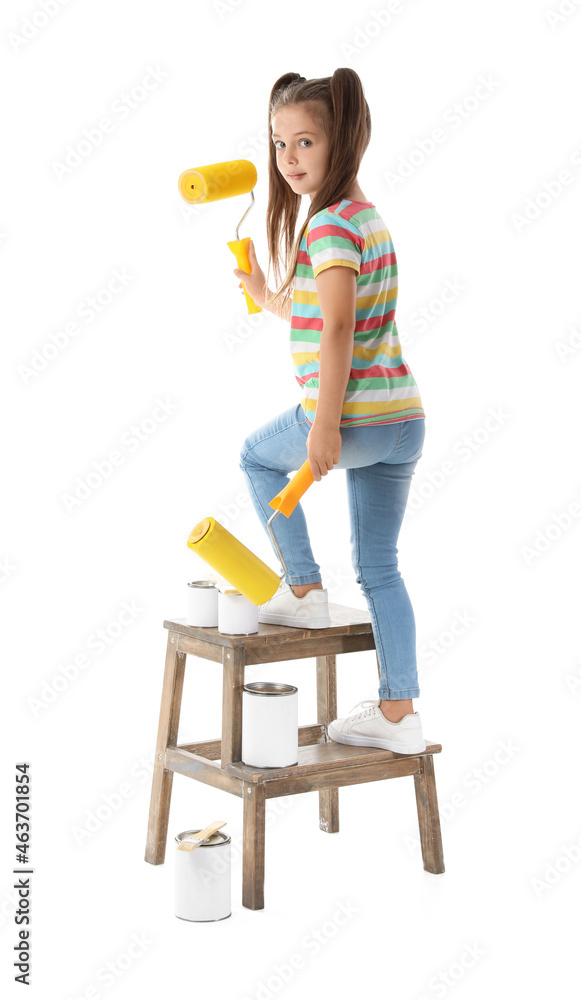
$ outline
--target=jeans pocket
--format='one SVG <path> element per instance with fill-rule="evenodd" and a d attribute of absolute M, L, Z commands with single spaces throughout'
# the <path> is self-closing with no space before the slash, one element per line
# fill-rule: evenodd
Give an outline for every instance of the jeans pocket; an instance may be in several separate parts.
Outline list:
<path fill-rule="evenodd" d="M 398 447 L 398 458 L 399 462 L 417 462 L 420 458 L 423 452 L 423 446 L 425 438 L 425 418 L 415 418 L 402 422 L 402 431 Z"/>

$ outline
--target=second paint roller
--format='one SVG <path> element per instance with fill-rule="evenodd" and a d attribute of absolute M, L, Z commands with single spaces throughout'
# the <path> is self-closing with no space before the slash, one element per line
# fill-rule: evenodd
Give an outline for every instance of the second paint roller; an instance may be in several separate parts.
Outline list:
<path fill-rule="evenodd" d="M 249 236 L 239 240 L 239 226 L 254 203 L 253 189 L 257 181 L 257 172 L 253 162 L 246 160 L 233 160 L 189 169 L 181 173 L 178 182 L 179 193 L 188 204 L 196 205 L 250 193 L 253 200 L 236 227 L 236 240 L 226 243 L 236 258 L 238 268 L 250 275 L 251 269 L 248 253 Z M 248 294 L 244 286 L 244 291 L 249 315 L 263 311 Z"/>
<path fill-rule="evenodd" d="M 252 603 L 259 606 L 267 602 L 276 592 L 281 582 L 289 572 L 273 532 L 272 523 L 280 512 L 289 518 L 300 499 L 314 481 L 308 458 L 285 488 L 268 503 L 276 512 L 268 519 L 267 528 L 284 571 L 281 578 L 223 526 L 210 516 L 195 525 L 186 543 L 190 548 L 246 597 Z"/>

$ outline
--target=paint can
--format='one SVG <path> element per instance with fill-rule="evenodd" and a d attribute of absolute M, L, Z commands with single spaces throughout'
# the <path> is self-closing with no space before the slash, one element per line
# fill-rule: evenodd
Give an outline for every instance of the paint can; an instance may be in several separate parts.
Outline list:
<path fill-rule="evenodd" d="M 233 589 L 218 590 L 218 632 L 228 634 L 252 634 L 258 632 L 258 606 L 249 601 L 240 591 Z"/>
<path fill-rule="evenodd" d="M 208 580 L 200 580 L 188 583 L 187 611 L 186 621 L 188 626 L 209 627 L 216 627 L 218 623 L 218 590 L 215 584 Z"/>
<path fill-rule="evenodd" d="M 298 688 L 289 684 L 260 681 L 245 684 L 243 688 L 243 708 L 241 757 L 244 764 L 259 767 L 280 767 L 298 764 Z"/>
<path fill-rule="evenodd" d="M 181 919 L 196 922 L 218 921 L 231 916 L 231 837 L 218 830 L 207 841 L 191 851 L 175 850 L 175 916 Z M 175 838 L 176 845 L 182 841 L 194 838 L 204 827 L 179 833 Z"/>

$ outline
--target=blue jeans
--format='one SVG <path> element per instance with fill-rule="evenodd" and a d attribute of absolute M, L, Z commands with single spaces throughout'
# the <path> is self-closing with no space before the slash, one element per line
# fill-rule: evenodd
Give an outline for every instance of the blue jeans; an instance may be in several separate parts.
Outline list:
<path fill-rule="evenodd" d="M 414 613 L 408 593 L 398 568 L 397 541 L 406 506 L 415 467 L 421 455 L 425 434 L 425 417 L 380 425 L 340 428 L 342 443 L 340 460 L 331 471 L 346 468 L 350 523 L 352 563 L 368 605 L 380 669 L 379 697 L 383 700 L 411 699 L 419 696 L 416 655 L 416 634 Z M 245 476 L 253 504 L 265 530 L 273 509 L 268 504 L 290 481 L 289 473 L 297 471 L 308 457 L 306 442 L 310 429 L 300 402 L 261 426 L 247 437 L 240 452 L 240 466 Z M 271 526 L 288 567 L 286 581 L 290 586 L 322 581 L 320 568 L 313 555 L 303 510 L 299 503 L 289 518 L 279 514 Z"/>

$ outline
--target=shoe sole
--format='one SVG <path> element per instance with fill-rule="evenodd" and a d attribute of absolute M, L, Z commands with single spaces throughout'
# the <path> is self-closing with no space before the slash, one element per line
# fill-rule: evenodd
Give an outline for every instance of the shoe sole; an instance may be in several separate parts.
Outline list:
<path fill-rule="evenodd" d="M 339 732 L 330 724 L 328 727 L 328 733 L 331 739 L 342 744 L 356 746 L 370 746 L 389 750 L 393 752 L 404 754 L 415 754 L 425 752 L 427 744 L 424 741 L 423 745 L 409 746 L 410 745 L 403 746 L 395 741 L 391 740 L 361 736 L 353 736 Z"/>
<path fill-rule="evenodd" d="M 301 628 L 324 628 L 329 627 L 333 624 L 329 616 L 325 617 L 305 619 L 297 619 L 296 617 L 283 615 L 279 614 L 259 613 L 258 618 L 259 623 L 278 624 Z"/>

